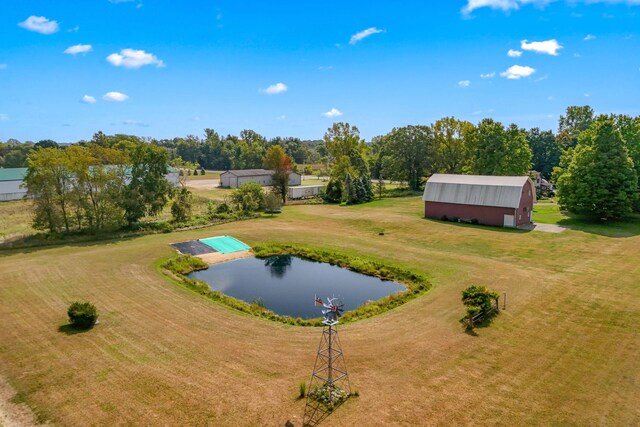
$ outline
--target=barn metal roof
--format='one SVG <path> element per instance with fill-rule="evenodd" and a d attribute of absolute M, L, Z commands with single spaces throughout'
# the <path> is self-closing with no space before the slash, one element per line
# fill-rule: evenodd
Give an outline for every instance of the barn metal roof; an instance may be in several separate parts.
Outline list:
<path fill-rule="evenodd" d="M 26 175 L 27 171 L 27 168 L 0 168 L 0 181 L 22 181 Z"/>
<path fill-rule="evenodd" d="M 220 175 L 227 173 L 231 174 L 238 177 L 255 176 L 263 176 L 268 175 L 270 176 L 274 174 L 274 170 L 258 169 L 247 169 L 243 170 L 227 170 Z M 296 174 L 298 173 L 292 172 L 290 174 Z"/>
<path fill-rule="evenodd" d="M 260 169 L 247 169 L 243 170 L 228 170 L 222 173 L 228 173 L 239 177 L 250 176 L 256 176 L 273 175 L 274 172 L 272 170 Z"/>
<path fill-rule="evenodd" d="M 423 196 L 423 201 L 485 206 L 515 208 L 519 207 L 523 186 L 531 179 L 527 176 L 490 176 L 443 174 L 433 174 L 427 182 Z"/>

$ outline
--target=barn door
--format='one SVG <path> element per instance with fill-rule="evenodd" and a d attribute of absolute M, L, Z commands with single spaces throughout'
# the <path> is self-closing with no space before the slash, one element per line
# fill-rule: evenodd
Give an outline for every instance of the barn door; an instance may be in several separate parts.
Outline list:
<path fill-rule="evenodd" d="M 504 217 L 504 224 L 503 222 L 504 227 L 515 227 L 515 216 L 513 215 L 509 215 L 505 214 Z"/>

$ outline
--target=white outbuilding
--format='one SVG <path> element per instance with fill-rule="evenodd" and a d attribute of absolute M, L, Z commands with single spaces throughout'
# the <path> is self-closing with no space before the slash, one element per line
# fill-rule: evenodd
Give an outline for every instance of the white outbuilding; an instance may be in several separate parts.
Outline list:
<path fill-rule="evenodd" d="M 26 195 L 27 191 L 26 187 L 23 187 L 24 178 L 27 172 L 27 168 L 0 168 L 0 201 L 18 200 L 23 198 Z"/>
<path fill-rule="evenodd" d="M 259 169 L 247 169 L 245 170 L 228 170 L 220 174 L 220 185 L 223 187 L 236 188 L 246 183 L 253 182 L 263 186 L 267 186 L 272 185 L 272 176 L 275 172 L 273 170 Z M 300 174 L 293 172 L 289 174 L 289 185 L 294 186 L 301 185 L 302 178 Z"/>

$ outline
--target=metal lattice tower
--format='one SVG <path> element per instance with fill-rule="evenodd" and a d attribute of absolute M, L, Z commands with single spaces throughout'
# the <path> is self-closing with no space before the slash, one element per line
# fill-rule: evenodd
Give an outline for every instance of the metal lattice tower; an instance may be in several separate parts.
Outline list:
<path fill-rule="evenodd" d="M 334 304 L 335 298 L 327 299 L 327 303 L 316 297 L 315 303 L 326 308 L 322 311 L 324 325 L 315 363 L 308 390 L 304 419 L 305 425 L 316 425 L 347 398 L 351 392 L 349 378 L 344 357 L 337 330 L 338 319 L 342 314 L 344 304 Z"/>

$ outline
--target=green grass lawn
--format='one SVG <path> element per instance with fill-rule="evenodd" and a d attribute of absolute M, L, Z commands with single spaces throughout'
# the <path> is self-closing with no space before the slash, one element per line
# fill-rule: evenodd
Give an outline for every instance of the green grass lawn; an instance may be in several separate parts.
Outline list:
<path fill-rule="evenodd" d="M 191 175 L 187 177 L 187 181 L 198 180 L 215 179 L 219 179 L 221 171 L 211 171 L 207 170 L 205 171 L 205 175 Z"/>
<path fill-rule="evenodd" d="M 545 201 L 544 203 L 539 203 L 534 206 L 534 214 L 533 219 L 535 223 L 555 224 L 568 227 L 577 230 L 614 237 L 625 237 L 640 235 L 640 215 L 634 214 L 623 220 L 616 220 L 602 221 L 596 220 L 583 216 L 570 214 L 565 212 L 561 212 L 559 206 L 555 203 Z"/>
<path fill-rule="evenodd" d="M 429 293 L 382 315 L 338 327 L 352 384 L 361 394 L 338 409 L 325 423 L 347 425 L 640 425 L 640 336 L 637 320 L 640 316 L 640 236 L 617 238 L 574 227 L 560 234 L 508 230 L 423 219 L 421 197 L 387 199 L 357 206 L 315 205 L 285 206 L 283 214 L 196 230 L 111 241 L 29 249 L 0 250 L 0 373 L 40 418 L 61 425 L 136 425 L 143 424 L 239 426 L 300 424 L 305 402 L 297 399 L 298 384 L 309 379 L 321 330 L 289 326 L 243 315 L 167 281 L 154 266 L 172 253 L 169 242 L 229 234 L 252 246 L 265 242 L 289 242 L 330 249 L 413 269 L 427 275 L 435 286 Z M 461 290 L 475 283 L 508 293 L 507 308 L 487 327 L 467 335 L 458 321 L 465 311 L 460 301 Z M 100 325 L 87 332 L 70 336 L 57 330 L 66 323 L 66 309 L 73 300 L 89 300 L 99 308 Z M 539 211 L 535 214 L 552 217 L 553 211 Z"/>

